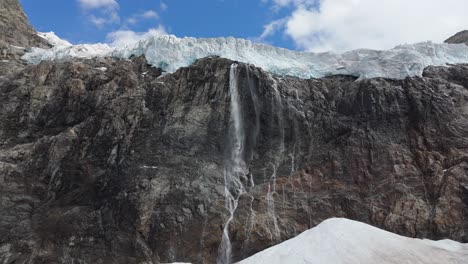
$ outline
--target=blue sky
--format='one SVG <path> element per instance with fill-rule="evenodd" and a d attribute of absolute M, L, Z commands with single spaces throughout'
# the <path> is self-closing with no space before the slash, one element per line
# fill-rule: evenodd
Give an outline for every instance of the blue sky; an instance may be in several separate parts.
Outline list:
<path fill-rule="evenodd" d="M 285 0 L 20 0 L 29 18 L 38 31 L 53 31 L 59 36 L 73 43 L 115 42 L 114 36 L 122 38 L 132 36 L 133 32 L 146 32 L 151 29 L 181 37 L 223 37 L 231 36 L 249 39 L 291 49 L 311 51 L 343 51 L 360 48 L 387 49 L 399 44 L 429 41 L 441 42 L 457 32 L 468 28 L 467 0 Z"/>
<path fill-rule="evenodd" d="M 74 43 L 93 42 L 105 42 L 107 33 L 119 30 L 130 30 L 138 32 L 144 32 L 151 28 L 163 26 L 166 32 L 181 37 L 185 36 L 198 37 L 219 37 L 232 36 L 241 38 L 256 39 L 264 32 L 264 25 L 286 14 L 289 9 L 273 10 L 272 5 L 262 1 L 252 0 L 167 0 L 163 1 L 155 0 L 120 0 L 116 9 L 120 20 L 98 25 L 92 22 L 92 16 L 109 18 L 105 7 L 93 9 L 83 7 L 77 0 L 20 0 L 32 24 L 39 31 L 54 31 L 57 35 Z M 276 34 L 269 39 L 262 40 L 278 46 L 294 49 L 295 45 L 292 39 L 282 34 Z M 143 17 L 144 12 L 153 11 L 154 16 Z"/>

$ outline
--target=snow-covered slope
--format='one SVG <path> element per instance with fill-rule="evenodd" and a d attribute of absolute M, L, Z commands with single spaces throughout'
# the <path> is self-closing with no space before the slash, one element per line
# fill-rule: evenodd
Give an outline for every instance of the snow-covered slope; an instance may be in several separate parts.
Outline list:
<path fill-rule="evenodd" d="M 464 264 L 468 263 L 468 244 L 463 244 L 449 240 L 436 241 L 416 239 L 404 237 L 358 222 L 345 219 L 334 218 L 325 221 L 319 225 L 287 241 L 258 253 L 253 256 L 238 263 L 239 264 L 344 264 L 404 264 Z"/>
<path fill-rule="evenodd" d="M 105 56 L 112 56 L 126 59 L 132 55 L 145 55 L 147 59 L 153 66 L 160 67 L 169 72 L 173 72 L 181 67 L 188 66 L 198 59 L 209 56 L 218 56 L 237 61 L 253 64 L 275 74 L 296 76 L 303 78 L 320 77 L 337 74 L 347 74 L 364 78 L 379 77 L 402 79 L 408 76 L 421 75 L 424 68 L 430 65 L 440 65 L 463 63 L 468 63 L 468 46 L 461 44 L 438 44 L 430 42 L 398 46 L 390 50 L 382 51 L 363 49 L 340 53 L 314 53 L 293 51 L 261 44 L 256 44 L 244 39 L 228 38 L 199 39 L 193 38 L 181 38 L 171 35 L 165 35 L 153 33 L 145 39 L 126 46 L 116 47 L 111 47 L 105 44 L 67 45 L 50 36 L 48 38 L 54 47 L 48 50 L 36 48 L 22 58 L 32 63 L 38 63 L 43 60 L 65 59 L 73 57 L 87 58 Z"/>
<path fill-rule="evenodd" d="M 53 32 L 38 32 L 38 36 L 44 39 L 48 42 L 53 46 L 71 46 L 73 45 L 69 42 L 60 38 Z"/>
<path fill-rule="evenodd" d="M 63 40 L 56 36 L 54 32 L 49 32 L 45 33 L 37 33 L 40 37 L 47 40 L 53 47 L 49 49 L 32 48 L 30 52 L 25 54 L 22 58 L 31 63 L 36 64 L 43 60 L 54 60 L 67 59 L 75 57 L 80 58 L 86 58 L 101 57 L 110 56 L 115 49 L 106 44 L 87 44 L 73 45 L 67 41 Z"/>

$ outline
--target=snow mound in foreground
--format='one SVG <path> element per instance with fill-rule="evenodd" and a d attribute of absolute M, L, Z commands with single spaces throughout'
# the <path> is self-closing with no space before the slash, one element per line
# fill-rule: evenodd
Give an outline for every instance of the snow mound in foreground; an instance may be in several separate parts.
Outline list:
<path fill-rule="evenodd" d="M 304 263 L 311 264 L 389 264 L 400 264 L 404 263 L 419 264 L 468 264 L 468 244 L 463 244 L 449 240 L 435 241 L 410 238 L 397 235 L 371 226 L 363 223 L 345 219 L 332 218 L 309 230 L 304 232 L 296 237 L 261 252 L 238 263 L 239 264 L 300 264 Z"/>
<path fill-rule="evenodd" d="M 267 71 L 280 75 L 288 75 L 303 78 L 315 78 L 339 74 L 351 75 L 363 78 L 382 77 L 396 79 L 403 79 L 409 76 L 421 76 L 424 68 L 431 65 L 438 66 L 449 64 L 468 63 L 468 46 L 463 44 L 439 44 L 428 42 L 407 45 L 401 45 L 389 50 L 380 51 L 367 49 L 363 49 L 340 53 L 327 52 L 323 53 L 299 52 L 262 44 L 256 44 L 244 39 L 229 38 L 179 38 L 173 35 L 167 35 L 156 33 L 148 33 L 145 39 L 123 46 L 111 47 L 106 44 L 93 44 L 69 45 L 52 33 L 39 33 L 42 37 L 46 38 L 54 47 L 50 49 L 33 48 L 32 51 L 23 56 L 23 59 L 35 64 L 43 60 L 68 59 L 73 57 L 86 58 L 110 56 L 121 58 L 128 58 L 133 55 L 145 55 L 149 63 L 168 72 L 175 72 L 178 68 L 191 65 L 198 59 L 210 56 L 217 56 L 245 63 L 253 64 Z"/>

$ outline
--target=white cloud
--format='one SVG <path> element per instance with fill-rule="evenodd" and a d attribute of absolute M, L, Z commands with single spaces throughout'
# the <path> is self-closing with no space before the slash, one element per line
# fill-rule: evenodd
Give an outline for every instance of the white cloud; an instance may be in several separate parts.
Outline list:
<path fill-rule="evenodd" d="M 272 0 L 273 3 L 278 6 L 282 7 L 290 5 L 297 5 L 295 6 L 301 5 L 310 4 L 315 1 L 311 0 Z"/>
<path fill-rule="evenodd" d="M 93 15 L 92 15 L 89 17 L 89 21 L 98 27 L 101 27 L 108 23 L 108 22 L 105 18 L 99 17 L 97 17 Z"/>
<path fill-rule="evenodd" d="M 160 3 L 160 7 L 161 11 L 166 11 L 168 8 L 167 4 L 165 2 L 161 1 Z"/>
<path fill-rule="evenodd" d="M 268 37 L 273 35 L 284 26 L 287 21 L 286 19 L 277 19 L 279 20 L 275 20 L 264 26 L 264 30 L 260 36 L 259 39 L 262 40 L 266 39 Z"/>
<path fill-rule="evenodd" d="M 298 7 L 299 6 L 311 6 L 318 2 L 320 0 L 261 0 L 261 2 L 266 3 L 272 3 L 272 6 L 274 11 L 278 11 L 282 8 L 292 6 Z"/>
<path fill-rule="evenodd" d="M 158 14 L 153 10 L 148 10 L 144 12 L 140 15 L 144 18 L 147 19 L 155 18 L 158 18 Z"/>
<path fill-rule="evenodd" d="M 134 43 L 143 39 L 145 39 L 153 35 L 164 34 L 166 34 L 165 28 L 161 25 L 160 25 L 156 28 L 151 29 L 146 32 L 136 32 L 129 30 L 120 30 L 112 32 L 107 35 L 107 40 L 110 44 L 112 46 L 120 46 L 120 47 L 129 45 Z"/>
<path fill-rule="evenodd" d="M 127 24 L 129 24 L 133 25 L 139 23 L 141 20 L 146 19 L 159 19 L 159 16 L 157 12 L 153 10 L 147 10 L 133 15 L 125 20 Z"/>
<path fill-rule="evenodd" d="M 138 23 L 138 19 L 134 17 L 131 17 L 126 20 L 127 24 L 136 24 Z"/>
<path fill-rule="evenodd" d="M 77 0 L 80 5 L 84 10 L 87 15 L 90 22 L 96 26 L 100 28 L 107 24 L 116 24 L 120 23 L 120 17 L 118 13 L 119 7 L 119 3 L 115 0 Z"/>
<path fill-rule="evenodd" d="M 100 28 L 107 24 L 119 24 L 120 22 L 120 17 L 117 12 L 111 11 L 113 12 L 107 12 L 100 15 L 102 16 L 91 15 L 90 14 L 88 18 L 91 23 Z"/>
<path fill-rule="evenodd" d="M 83 8 L 88 9 L 108 8 L 112 9 L 117 8 L 119 7 L 118 2 L 117 4 L 116 0 L 78 0 L 79 3 Z"/>
<path fill-rule="evenodd" d="M 387 49 L 402 43 L 411 43 L 429 40 L 440 42 L 457 32 L 468 28 L 468 17 L 466 13 L 468 6 L 468 0 L 329 0 L 269 0 L 275 7 L 293 7 L 292 13 L 286 17 L 283 29 L 284 34 L 292 38 L 298 48 L 313 51 L 324 51 L 329 50 L 342 51 L 359 48 Z M 268 36 L 269 31 L 268 24 L 264 33 Z"/>

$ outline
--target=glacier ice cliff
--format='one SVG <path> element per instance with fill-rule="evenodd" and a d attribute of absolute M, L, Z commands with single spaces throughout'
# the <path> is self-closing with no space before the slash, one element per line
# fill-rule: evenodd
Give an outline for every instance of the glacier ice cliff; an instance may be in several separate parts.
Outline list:
<path fill-rule="evenodd" d="M 230 37 L 226 38 L 179 38 L 173 35 L 167 35 L 155 33 L 151 34 L 147 38 L 129 45 L 112 47 L 106 44 L 92 44 L 70 45 L 62 41 L 52 33 L 40 33 L 42 37 L 48 38 L 50 43 L 55 46 L 50 49 L 34 48 L 22 58 L 35 64 L 43 60 L 69 59 L 74 57 L 87 58 L 110 56 L 120 58 L 145 55 L 150 64 L 171 73 L 182 67 L 189 66 L 197 60 L 205 57 L 216 56 L 232 60 L 255 65 L 273 73 L 284 76 L 288 75 L 303 78 L 317 78 L 332 75 L 350 75 L 363 78 L 381 77 L 395 79 L 402 79 L 412 76 L 421 76 L 426 66 L 442 66 L 450 64 L 468 63 L 468 46 L 461 44 L 436 43 L 428 42 L 401 45 L 389 50 L 378 50 L 362 49 L 341 53 L 328 52 L 324 53 L 299 52 L 262 44 L 257 44 L 247 40 Z"/>

